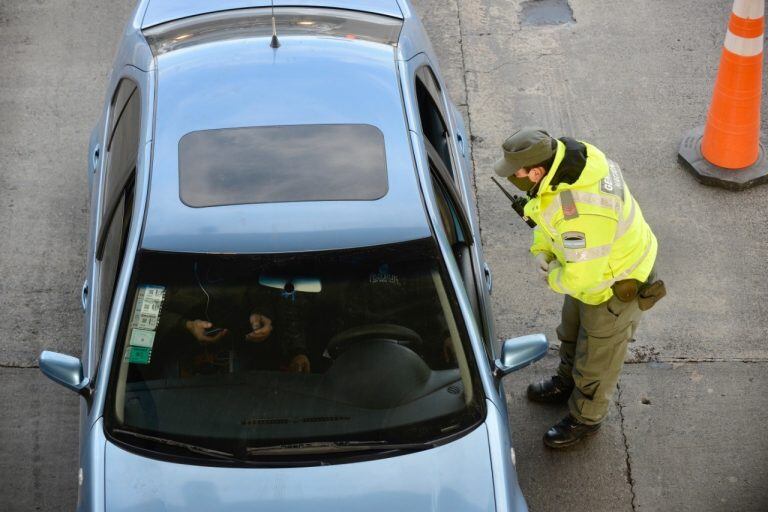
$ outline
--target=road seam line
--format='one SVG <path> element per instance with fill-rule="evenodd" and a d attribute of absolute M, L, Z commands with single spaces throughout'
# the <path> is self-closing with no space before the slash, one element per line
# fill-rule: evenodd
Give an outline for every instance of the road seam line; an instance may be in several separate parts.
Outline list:
<path fill-rule="evenodd" d="M 631 458 L 628 440 L 625 431 L 625 421 L 623 409 L 624 407 L 622 403 L 622 392 L 620 382 L 617 386 L 618 392 L 617 403 L 620 419 L 620 428 L 626 455 L 625 461 L 626 463 L 626 469 L 627 483 L 629 484 L 631 496 L 631 502 L 632 510 L 636 512 L 636 496 L 634 488 L 634 480 L 632 476 Z"/>
<path fill-rule="evenodd" d="M 475 200 L 475 205 L 478 223 L 478 230 L 480 234 L 480 242 L 482 245 L 482 231 L 483 231 L 480 213 L 480 198 L 477 187 L 477 181 L 475 155 L 472 145 L 473 139 L 472 119 L 467 80 L 468 69 L 467 71 L 464 43 L 464 33 L 461 18 L 461 5 L 459 0 L 455 0 L 459 33 L 459 46 L 461 55 L 462 79 L 465 95 L 465 105 L 467 113 L 466 127 L 467 135 L 466 147 L 470 154 L 470 160 L 472 165 L 471 174 L 471 182 Z"/>

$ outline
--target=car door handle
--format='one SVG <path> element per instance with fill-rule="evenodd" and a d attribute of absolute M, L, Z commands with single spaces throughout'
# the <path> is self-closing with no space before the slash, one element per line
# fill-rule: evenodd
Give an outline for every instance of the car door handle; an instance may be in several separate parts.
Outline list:
<path fill-rule="evenodd" d="M 458 147 L 460 152 L 463 157 L 466 156 L 465 150 L 465 146 L 463 137 L 459 134 L 457 133 L 456 138 L 457 136 L 457 141 Z"/>
<path fill-rule="evenodd" d="M 97 144 L 95 147 L 91 156 L 92 172 L 96 171 L 98 167 L 100 156 L 100 144 Z"/>
<path fill-rule="evenodd" d="M 483 266 L 486 283 L 487 289 L 489 294 L 493 293 L 492 292 L 493 284 L 493 280 L 492 273 L 489 266 L 485 261 L 483 265 Z"/>
<path fill-rule="evenodd" d="M 83 310 L 84 311 L 86 311 L 88 302 L 89 294 L 89 284 L 86 278 L 83 283 L 81 294 L 81 302 Z"/>

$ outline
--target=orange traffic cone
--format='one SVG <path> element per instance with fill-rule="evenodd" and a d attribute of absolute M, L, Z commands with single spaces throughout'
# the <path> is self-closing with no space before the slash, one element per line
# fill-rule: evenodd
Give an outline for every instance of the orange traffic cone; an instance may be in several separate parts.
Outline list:
<path fill-rule="evenodd" d="M 679 156 L 696 178 L 703 183 L 740 191 L 768 179 L 768 161 L 765 148 L 759 141 L 764 27 L 764 0 L 735 0 L 724 44 L 714 91 L 705 126 L 696 128 L 687 133 L 680 145 Z"/>

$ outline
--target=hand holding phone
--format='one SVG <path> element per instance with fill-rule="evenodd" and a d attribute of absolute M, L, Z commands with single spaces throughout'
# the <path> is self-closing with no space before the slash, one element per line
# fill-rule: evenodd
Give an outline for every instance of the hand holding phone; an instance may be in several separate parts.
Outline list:
<path fill-rule="evenodd" d="M 210 337 L 210 336 L 214 336 L 225 330 L 224 328 L 218 327 L 211 327 L 213 328 L 205 329 L 204 331 L 204 335 Z"/>
<path fill-rule="evenodd" d="M 188 332 L 199 342 L 204 344 L 215 343 L 228 333 L 227 328 L 214 327 L 212 323 L 207 321 L 197 319 L 195 320 L 187 320 L 184 325 Z"/>

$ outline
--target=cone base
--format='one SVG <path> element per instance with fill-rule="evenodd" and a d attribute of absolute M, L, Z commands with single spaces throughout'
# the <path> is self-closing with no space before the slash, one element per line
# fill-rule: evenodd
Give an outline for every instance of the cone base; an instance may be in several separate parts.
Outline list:
<path fill-rule="evenodd" d="M 768 158 L 765 147 L 760 143 L 759 148 L 758 160 L 750 166 L 742 169 L 727 169 L 714 165 L 705 159 L 701 151 L 701 141 L 704 131 L 704 125 L 691 130 L 684 135 L 679 147 L 678 158 L 698 181 L 706 185 L 715 186 L 736 191 L 743 190 L 759 184 L 768 182 Z"/>

